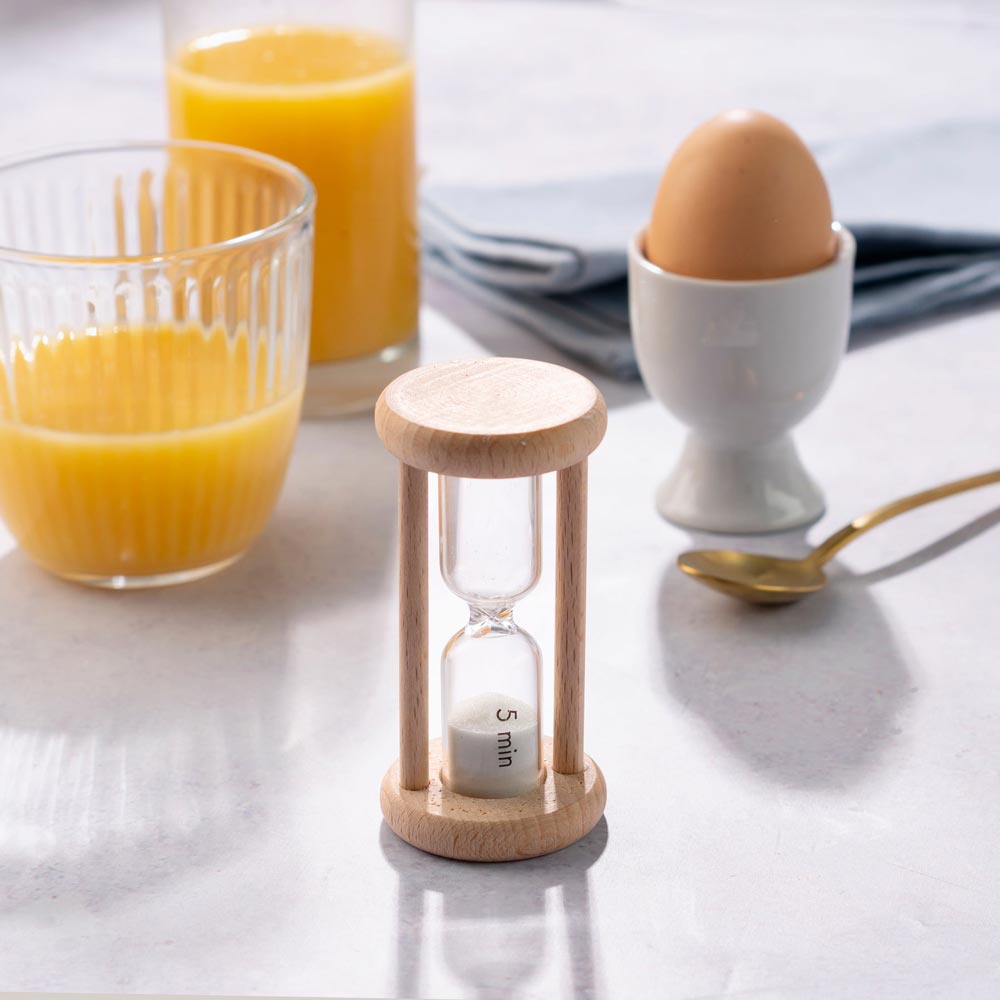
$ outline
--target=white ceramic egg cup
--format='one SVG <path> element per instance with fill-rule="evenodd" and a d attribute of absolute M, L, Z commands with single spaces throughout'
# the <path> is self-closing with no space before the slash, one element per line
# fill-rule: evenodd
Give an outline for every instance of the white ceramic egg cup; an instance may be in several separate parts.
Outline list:
<path fill-rule="evenodd" d="M 836 224 L 839 248 L 833 261 L 815 270 L 785 278 L 753 281 L 705 280 L 662 271 L 644 256 L 644 230 L 634 236 L 629 247 L 629 289 L 632 332 L 642 377 L 649 391 L 691 430 L 678 462 L 657 493 L 657 508 L 666 519 L 685 527 L 725 533 L 751 533 L 783 530 L 811 523 L 824 512 L 824 497 L 802 464 L 789 431 L 817 405 L 829 388 L 846 347 L 849 330 L 855 240 L 848 230 Z"/>

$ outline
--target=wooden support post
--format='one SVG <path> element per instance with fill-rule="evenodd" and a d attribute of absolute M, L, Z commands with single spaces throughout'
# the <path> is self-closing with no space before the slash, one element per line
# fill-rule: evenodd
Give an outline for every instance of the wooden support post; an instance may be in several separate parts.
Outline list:
<path fill-rule="evenodd" d="M 555 650 L 555 681 L 553 755 L 553 770 L 563 774 L 575 774 L 584 771 L 584 704 L 587 525 L 587 459 L 557 472 Z"/>
<path fill-rule="evenodd" d="M 428 485 L 426 472 L 400 462 L 399 489 L 399 669 L 400 787 L 418 791 L 429 784 L 428 760 L 429 740 L 428 704 Z"/>

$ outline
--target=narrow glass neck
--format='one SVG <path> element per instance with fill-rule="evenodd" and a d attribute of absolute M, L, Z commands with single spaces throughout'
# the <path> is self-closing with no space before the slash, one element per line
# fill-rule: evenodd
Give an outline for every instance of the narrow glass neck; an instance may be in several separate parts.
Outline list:
<path fill-rule="evenodd" d="M 492 632 L 513 632 L 518 630 L 513 618 L 513 605 L 507 604 L 486 605 L 482 604 L 469 604 L 469 621 L 466 627 L 467 633 L 474 635 L 482 634 L 487 631 Z"/>

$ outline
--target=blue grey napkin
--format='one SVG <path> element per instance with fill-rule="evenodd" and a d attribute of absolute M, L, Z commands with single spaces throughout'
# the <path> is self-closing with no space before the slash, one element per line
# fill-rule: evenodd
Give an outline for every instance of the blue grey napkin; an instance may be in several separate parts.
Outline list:
<path fill-rule="evenodd" d="M 524 325 L 569 354 L 625 380 L 639 375 L 629 333 L 625 247 L 630 236 L 646 220 L 659 177 L 652 172 L 503 188 L 426 187 L 421 200 L 421 221 L 425 270 L 462 287 L 470 296 Z M 1000 122 L 944 124 L 914 132 L 821 148 L 817 154 L 829 182 L 837 216 L 847 222 L 858 242 L 851 333 L 892 327 L 956 310 L 1000 301 L 1000 187 L 994 179 L 1000 164 Z"/>

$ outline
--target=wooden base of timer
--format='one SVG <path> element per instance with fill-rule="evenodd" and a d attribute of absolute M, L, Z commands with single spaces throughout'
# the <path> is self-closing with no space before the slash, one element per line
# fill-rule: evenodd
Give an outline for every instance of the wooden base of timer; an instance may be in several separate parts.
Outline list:
<path fill-rule="evenodd" d="M 432 741 L 429 755 L 430 779 L 427 788 L 410 791 L 401 787 L 399 761 L 395 762 L 384 777 L 381 788 L 381 808 L 387 823 L 400 838 L 426 852 L 458 860 L 488 862 L 524 859 L 551 853 L 573 844 L 592 830 L 603 814 L 606 801 L 606 785 L 599 767 L 584 754 L 584 770 L 578 774 L 560 774 L 552 768 L 552 741 L 545 738 L 543 752 L 545 776 L 536 793 L 515 798 L 493 799 L 473 798 L 451 792 L 440 779 L 441 759 L 440 739 Z"/>
<path fill-rule="evenodd" d="M 492 358 L 444 363 L 417 369 L 397 378 L 383 393 L 376 408 L 376 428 L 385 446 L 400 462 L 399 517 L 400 573 L 400 757 L 384 777 L 380 796 L 384 818 L 396 834 L 418 848 L 445 857 L 474 861 L 511 861 L 550 853 L 572 844 L 590 832 L 603 814 L 607 793 L 602 773 L 583 750 L 586 566 L 587 458 L 603 438 L 607 418 L 603 397 L 588 379 L 558 366 L 519 359 Z M 477 798 L 455 794 L 441 783 L 441 741 L 428 741 L 428 615 L 427 472 L 459 477 L 494 479 L 534 476 L 557 471 L 554 737 L 544 740 L 544 780 L 533 794 L 510 798 Z"/>

